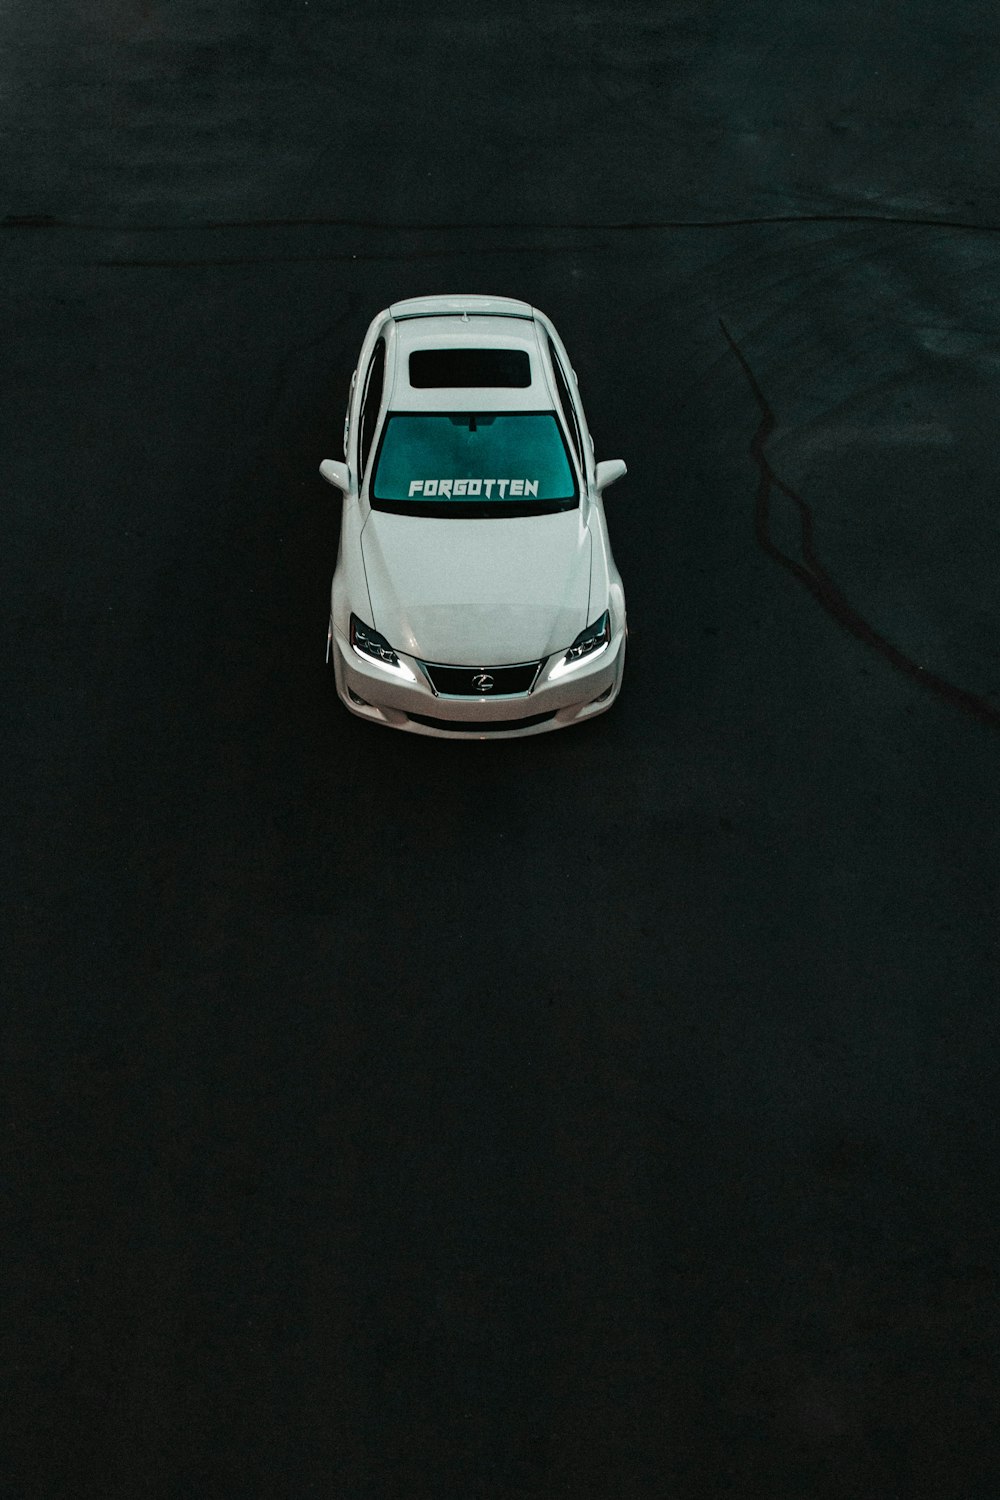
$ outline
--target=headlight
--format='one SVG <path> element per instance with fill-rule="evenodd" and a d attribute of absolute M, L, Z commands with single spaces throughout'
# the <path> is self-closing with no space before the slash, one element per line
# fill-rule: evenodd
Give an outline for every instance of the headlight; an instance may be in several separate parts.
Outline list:
<path fill-rule="evenodd" d="M 558 678 L 585 662 L 589 663 L 595 657 L 607 649 L 610 642 L 611 635 L 609 610 L 605 610 L 599 618 L 578 635 L 563 657 L 553 668 L 549 675 L 549 681 Z"/>
<path fill-rule="evenodd" d="M 353 650 L 365 660 L 372 661 L 385 670 L 408 681 L 416 681 L 415 676 L 406 664 L 401 662 L 397 654 L 385 637 L 366 624 L 352 612 L 350 616 L 350 642 Z"/>

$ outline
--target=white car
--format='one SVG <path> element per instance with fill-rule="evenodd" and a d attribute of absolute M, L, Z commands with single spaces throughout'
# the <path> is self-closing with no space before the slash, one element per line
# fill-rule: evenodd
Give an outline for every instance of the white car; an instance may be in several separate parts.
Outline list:
<path fill-rule="evenodd" d="M 344 438 L 344 461 L 323 460 L 320 474 L 344 494 L 340 546 L 332 583 L 327 648 L 341 702 L 358 717 L 418 734 L 450 738 L 521 737 L 569 726 L 609 710 L 621 688 L 626 646 L 626 601 L 606 529 L 603 490 L 627 472 L 623 460 L 597 463 L 570 362 L 552 323 L 538 310 L 513 299 L 473 295 L 422 297 L 393 304 L 370 323 L 352 381 Z"/>

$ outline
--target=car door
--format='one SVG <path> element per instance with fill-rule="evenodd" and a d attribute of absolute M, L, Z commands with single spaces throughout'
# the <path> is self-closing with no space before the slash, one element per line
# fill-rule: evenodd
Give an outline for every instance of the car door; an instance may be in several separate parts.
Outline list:
<path fill-rule="evenodd" d="M 588 439 L 585 435 L 585 430 L 578 413 L 577 403 L 574 399 L 561 361 L 552 339 L 548 337 L 548 348 L 560 401 L 564 415 L 564 421 L 577 464 L 584 492 L 588 481 L 586 455 L 584 444 Z"/>
<path fill-rule="evenodd" d="M 360 493 L 368 468 L 380 412 L 385 378 L 386 348 L 385 338 L 380 337 L 377 341 L 365 375 L 359 411 L 357 437 L 357 488 Z"/>

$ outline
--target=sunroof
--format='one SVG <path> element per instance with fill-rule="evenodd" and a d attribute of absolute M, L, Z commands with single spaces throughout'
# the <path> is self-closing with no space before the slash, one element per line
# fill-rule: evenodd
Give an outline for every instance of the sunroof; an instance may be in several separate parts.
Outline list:
<path fill-rule="evenodd" d="M 412 388 L 467 388 L 528 387 L 531 382 L 530 361 L 527 351 L 507 348 L 464 348 L 455 348 L 414 350 L 409 356 L 409 381 Z"/>

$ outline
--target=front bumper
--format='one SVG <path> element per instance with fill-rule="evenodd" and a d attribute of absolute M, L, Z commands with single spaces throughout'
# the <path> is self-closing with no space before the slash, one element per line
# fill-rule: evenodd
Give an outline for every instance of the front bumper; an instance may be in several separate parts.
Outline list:
<path fill-rule="evenodd" d="M 562 654 L 546 659 L 531 692 L 485 698 L 436 696 L 416 659 L 399 652 L 399 659 L 414 673 L 414 683 L 399 679 L 360 657 L 342 634 L 333 630 L 330 644 L 339 698 L 354 716 L 415 734 L 453 739 L 517 738 L 564 728 L 607 711 L 619 694 L 624 666 L 627 629 L 621 627 L 612 637 L 609 647 L 591 663 L 585 662 L 561 678 L 549 681 L 549 673 Z"/>

